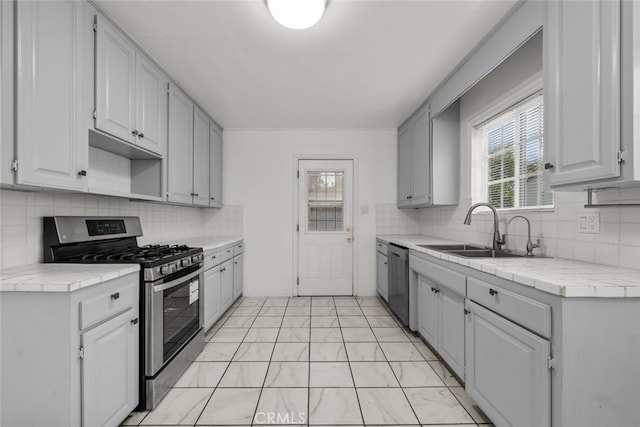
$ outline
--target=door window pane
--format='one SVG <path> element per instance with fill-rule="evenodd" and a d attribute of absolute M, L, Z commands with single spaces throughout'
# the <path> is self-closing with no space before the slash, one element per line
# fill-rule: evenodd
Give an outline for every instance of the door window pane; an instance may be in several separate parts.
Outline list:
<path fill-rule="evenodd" d="M 319 232 L 323 231 L 336 232 L 343 231 L 344 189 L 343 191 L 344 172 L 340 171 L 332 171 L 322 172 L 315 171 L 311 172 L 307 172 L 307 230 L 311 232 Z"/>

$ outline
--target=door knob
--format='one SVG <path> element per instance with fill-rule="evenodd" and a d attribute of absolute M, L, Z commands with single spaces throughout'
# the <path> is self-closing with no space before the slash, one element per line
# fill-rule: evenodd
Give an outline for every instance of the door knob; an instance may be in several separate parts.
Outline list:
<path fill-rule="evenodd" d="M 346 237 L 346 241 L 350 243 L 354 240 L 353 239 L 351 236 L 347 236 L 349 237 Z"/>

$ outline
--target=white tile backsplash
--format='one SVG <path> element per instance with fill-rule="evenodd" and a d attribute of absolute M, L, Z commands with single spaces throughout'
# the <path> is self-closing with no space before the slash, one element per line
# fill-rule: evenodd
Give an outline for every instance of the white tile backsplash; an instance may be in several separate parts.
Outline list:
<path fill-rule="evenodd" d="M 141 201 L 133 201 L 121 198 L 74 193 L 40 192 L 28 192 L 9 190 L 0 190 L 1 215 L 0 220 L 0 267 L 4 268 L 34 263 L 42 261 L 42 216 L 67 215 L 89 216 L 93 215 L 128 216 L 140 216 L 144 236 L 138 239 L 139 244 L 148 244 L 165 241 L 171 241 L 206 235 L 223 236 L 243 236 L 243 207 L 226 205 L 221 209 L 207 209 L 188 207 Z"/>
<path fill-rule="evenodd" d="M 505 213 L 499 213 L 501 233 L 506 234 L 506 249 L 524 251 L 527 239 L 526 222 L 518 218 L 507 225 L 508 220 L 516 215 L 523 215 L 531 221 L 531 240 L 541 239 L 542 248 L 534 251 L 546 255 L 615 266 L 637 268 L 640 257 L 640 207 L 619 207 L 585 208 L 587 197 L 585 192 L 555 193 L 555 207 L 551 210 Z M 464 199 L 458 206 L 430 208 L 415 210 L 398 210 L 395 204 L 376 204 L 376 216 L 377 234 L 421 234 L 491 246 L 493 233 L 493 217 L 489 212 L 478 214 L 474 212 L 472 224 L 468 227 L 462 223 L 472 200 Z M 594 193 L 593 203 L 637 203 L 640 199 L 640 189 L 602 191 Z M 578 215 L 584 212 L 600 212 L 600 234 L 588 234 L 578 233 Z"/>

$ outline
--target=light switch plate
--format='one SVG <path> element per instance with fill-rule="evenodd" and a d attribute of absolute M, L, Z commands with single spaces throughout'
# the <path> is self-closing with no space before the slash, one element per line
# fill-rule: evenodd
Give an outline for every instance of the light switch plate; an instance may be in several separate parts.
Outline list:
<path fill-rule="evenodd" d="M 595 234 L 600 234 L 600 216 L 599 212 L 586 212 L 584 213 L 580 213 L 578 219 L 578 233 Z"/>

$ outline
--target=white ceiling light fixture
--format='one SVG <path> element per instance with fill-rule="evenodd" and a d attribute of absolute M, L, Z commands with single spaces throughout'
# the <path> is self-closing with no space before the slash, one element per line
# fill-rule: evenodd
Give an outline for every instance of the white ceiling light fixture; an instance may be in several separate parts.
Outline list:
<path fill-rule="evenodd" d="M 319 22 L 323 15 L 326 7 L 326 0 L 266 0 L 268 8 L 271 14 L 276 21 L 285 27 L 297 30 L 310 28 Z"/>

